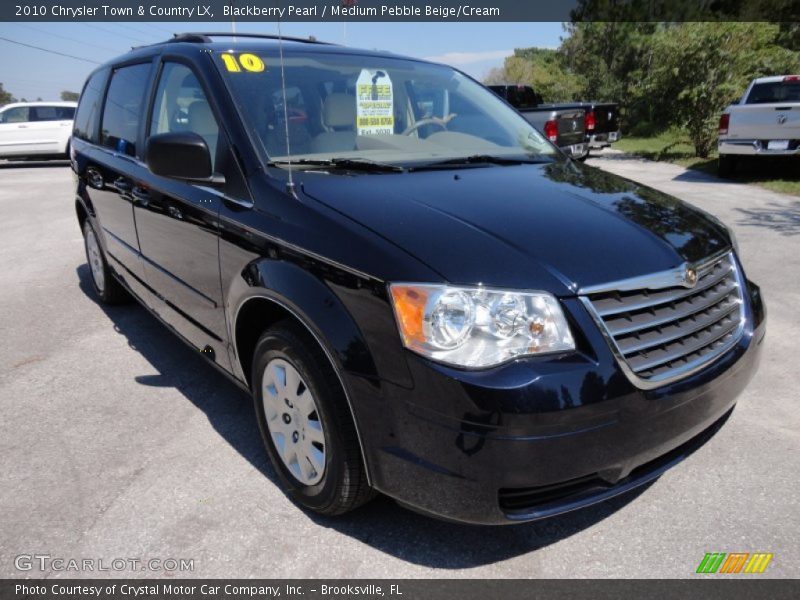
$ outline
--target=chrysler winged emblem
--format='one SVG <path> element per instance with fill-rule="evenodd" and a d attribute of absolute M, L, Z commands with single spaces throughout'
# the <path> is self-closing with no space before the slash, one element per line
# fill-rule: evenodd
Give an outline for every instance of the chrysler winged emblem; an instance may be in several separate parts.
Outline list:
<path fill-rule="evenodd" d="M 695 286 L 697 282 L 698 278 L 696 270 L 688 266 L 684 271 L 683 278 L 684 285 L 691 288 Z"/>
<path fill-rule="evenodd" d="M 787 115 L 783 114 L 779 114 L 777 117 L 777 123 L 781 125 L 783 125 L 787 120 Z"/>

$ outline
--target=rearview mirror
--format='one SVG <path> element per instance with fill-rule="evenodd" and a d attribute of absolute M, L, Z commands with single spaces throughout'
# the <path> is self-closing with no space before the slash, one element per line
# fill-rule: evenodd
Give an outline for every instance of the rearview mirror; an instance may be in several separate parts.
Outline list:
<path fill-rule="evenodd" d="M 145 161 L 149 169 L 155 174 L 166 177 L 185 180 L 189 182 L 210 185 L 222 185 L 225 180 L 223 175 L 213 172 L 210 153 L 205 140 L 198 134 L 191 132 L 170 132 L 151 136 L 147 142 L 145 154 Z"/>

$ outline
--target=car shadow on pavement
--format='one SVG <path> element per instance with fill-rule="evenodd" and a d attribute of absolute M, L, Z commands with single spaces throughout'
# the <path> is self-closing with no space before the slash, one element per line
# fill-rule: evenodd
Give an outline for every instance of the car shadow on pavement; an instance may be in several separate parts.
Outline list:
<path fill-rule="evenodd" d="M 440 521 L 411 511 L 382 496 L 350 514 L 333 519 L 306 512 L 301 512 L 317 524 L 353 538 L 378 550 L 410 563 L 434 568 L 459 569 L 491 564 L 531 552 L 581 532 L 618 511 L 645 491 L 648 485 L 587 508 L 541 521 L 513 526 L 476 526 Z M 250 397 L 217 371 L 134 300 L 128 305 L 110 307 L 99 303 L 93 290 L 88 264 L 82 264 L 76 270 L 81 290 L 104 311 L 118 333 L 125 337 L 131 349 L 141 354 L 158 374 L 138 376 L 135 381 L 143 385 L 158 387 L 173 387 L 205 414 L 215 431 L 245 459 L 275 484 L 279 484 L 266 455 L 254 416 Z"/>
<path fill-rule="evenodd" d="M 23 161 L 4 161 L 0 160 L 0 169 L 23 168 L 36 168 L 59 167 L 70 167 L 70 161 L 66 159 L 59 159 L 61 160 Z"/>
<path fill-rule="evenodd" d="M 746 226 L 760 227 L 771 229 L 780 234 L 787 236 L 800 235 L 800 200 L 796 200 L 784 203 L 770 202 L 762 207 L 751 209 L 736 208 L 743 216 L 736 224 Z"/>
<path fill-rule="evenodd" d="M 569 513 L 535 522 L 503 526 L 484 526 L 447 522 L 413 512 L 398 505 L 388 498 L 380 497 L 358 510 L 335 519 L 309 515 L 316 523 L 343 533 L 394 557 L 417 565 L 440 569 L 462 569 L 488 565 L 530 553 L 560 541 L 591 527 L 618 511 L 641 495 L 651 486 L 652 482 L 636 489 L 598 504 Z M 521 573 L 520 576 L 532 576 L 536 573 Z"/>

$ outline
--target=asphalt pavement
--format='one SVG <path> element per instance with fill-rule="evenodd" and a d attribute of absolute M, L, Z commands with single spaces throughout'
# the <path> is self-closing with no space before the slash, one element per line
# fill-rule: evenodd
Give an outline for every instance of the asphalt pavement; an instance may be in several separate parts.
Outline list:
<path fill-rule="evenodd" d="M 774 557 L 763 577 L 799 577 L 800 535 L 800 394 L 797 381 L 800 360 L 800 198 L 718 180 L 671 165 L 644 162 L 606 153 L 588 163 L 665 190 L 717 215 L 736 231 L 747 275 L 761 285 L 768 307 L 768 330 L 762 367 L 723 429 L 691 457 L 644 489 L 578 512 L 532 524 L 487 528 L 445 523 L 412 513 L 383 498 L 339 520 L 312 516 L 295 507 L 280 491 L 261 445 L 250 400 L 136 304 L 104 309 L 93 297 L 72 199 L 72 175 L 67 164 L 0 164 L 0 461 L 0 577 L 124 576 L 384 578 L 419 577 L 691 577 L 706 552 L 772 552 Z M 91 561 L 109 567 L 115 559 L 193 560 L 193 571 L 131 569 L 79 573 L 51 568 L 19 570 L 19 556 L 36 555 Z"/>

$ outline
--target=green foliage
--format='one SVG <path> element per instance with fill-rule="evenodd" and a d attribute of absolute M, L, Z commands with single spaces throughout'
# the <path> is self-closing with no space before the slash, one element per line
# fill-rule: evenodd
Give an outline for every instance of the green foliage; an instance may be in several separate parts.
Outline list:
<path fill-rule="evenodd" d="M 79 97 L 79 93 L 65 90 L 61 92 L 60 97 L 62 101 L 77 101 Z"/>
<path fill-rule="evenodd" d="M 594 22 L 575 22 L 565 25 L 565 36 L 558 50 L 535 48 L 515 50 L 502 67 L 488 74 L 493 83 L 521 83 L 531 85 L 549 101 L 584 100 L 606 100 L 620 103 L 623 130 L 641 136 L 655 135 L 675 127 L 683 130 L 698 156 L 707 157 L 715 142 L 718 116 L 727 105 L 741 96 L 750 80 L 759 76 L 800 72 L 800 26 L 795 22 L 775 23 L 753 22 L 689 22 L 675 23 L 603 21 L 597 18 Z M 580 3 L 581 14 L 597 14 L 610 11 L 619 19 L 619 11 L 671 9 L 660 2 L 621 3 L 616 0 L 587 0 Z M 750 4 L 729 0 L 720 0 L 718 10 L 750 10 Z M 774 4 L 777 11 L 785 8 L 783 0 L 751 0 L 759 4 Z M 682 7 L 693 11 L 691 1 Z"/>
<path fill-rule="evenodd" d="M 515 49 L 514 54 L 506 59 L 502 69 L 492 69 L 483 82 L 489 84 L 498 84 L 503 83 L 531 85 L 543 98 L 547 102 L 556 102 L 572 100 L 581 94 L 582 88 L 579 76 L 564 68 L 562 56 L 555 50 L 542 48 Z"/>
<path fill-rule="evenodd" d="M 660 96 L 671 100 L 672 108 L 668 113 L 671 123 L 685 127 L 698 157 L 707 157 L 715 144 L 717 123 L 720 112 L 730 103 L 740 97 L 751 79 L 760 76 L 790 72 L 798 67 L 798 54 L 774 44 L 780 30 L 777 25 L 762 23 L 685 23 L 679 26 L 666 29 L 653 36 L 653 47 L 658 58 L 648 76 L 653 88 Z"/>
<path fill-rule="evenodd" d="M 654 32 L 661 26 L 653 23 L 609 22 L 570 24 L 566 25 L 567 38 L 563 40 L 560 51 L 569 70 L 579 75 L 584 83 L 584 95 L 587 100 L 610 100 L 620 102 L 624 108 L 629 108 L 629 99 L 637 99 L 630 95 L 630 91 L 640 86 L 646 76 L 653 59 L 650 40 Z"/>
<path fill-rule="evenodd" d="M 14 101 L 12 94 L 4 89 L 2 83 L 0 83 L 0 106 L 10 103 Z"/>

